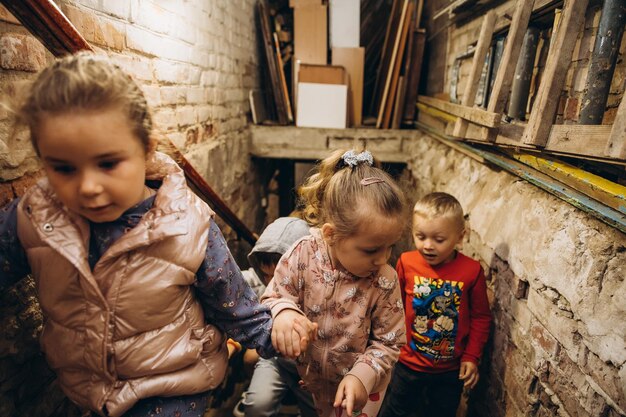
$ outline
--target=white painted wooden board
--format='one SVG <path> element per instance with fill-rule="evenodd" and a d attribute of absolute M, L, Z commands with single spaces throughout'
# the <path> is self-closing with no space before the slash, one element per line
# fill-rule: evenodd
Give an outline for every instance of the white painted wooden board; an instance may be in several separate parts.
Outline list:
<path fill-rule="evenodd" d="M 345 128 L 347 124 L 347 109 L 348 89 L 348 85 L 309 83 L 301 83 L 298 83 L 298 99 L 296 125 L 302 127 L 339 128 Z"/>
<path fill-rule="evenodd" d="M 360 0 L 330 0 L 329 5 L 329 35 L 331 48 L 336 47 L 346 47 L 355 48 L 360 46 Z"/>

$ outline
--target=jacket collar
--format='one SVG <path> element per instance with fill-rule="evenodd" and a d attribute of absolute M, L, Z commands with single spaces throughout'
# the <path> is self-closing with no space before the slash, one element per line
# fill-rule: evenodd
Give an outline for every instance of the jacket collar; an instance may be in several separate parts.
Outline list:
<path fill-rule="evenodd" d="M 187 234 L 186 222 L 180 220 L 184 217 L 190 202 L 183 172 L 172 159 L 161 153 L 155 152 L 154 156 L 148 161 L 146 178 L 152 180 L 161 180 L 162 184 L 157 193 L 153 208 L 146 213 L 137 226 L 124 235 L 107 250 L 98 263 L 170 236 Z M 40 238 L 74 265 L 83 276 L 93 278 L 88 262 L 89 234 L 89 224 L 86 219 L 69 211 L 58 199 L 47 179 L 43 177 L 26 198 L 24 206 Z"/>

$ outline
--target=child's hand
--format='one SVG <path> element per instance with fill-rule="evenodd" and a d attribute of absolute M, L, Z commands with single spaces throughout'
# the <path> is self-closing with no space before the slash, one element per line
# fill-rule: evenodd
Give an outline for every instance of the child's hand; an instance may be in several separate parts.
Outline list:
<path fill-rule="evenodd" d="M 479 377 L 478 368 L 476 364 L 470 361 L 461 362 L 460 372 L 459 375 L 459 379 L 464 380 L 464 388 L 468 389 L 472 389 L 479 381 Z"/>
<path fill-rule="evenodd" d="M 300 313 L 294 310 L 289 309 L 285 309 L 278 314 L 274 319 L 272 330 L 272 343 L 275 349 L 285 356 L 294 359 L 307 349 L 310 340 L 315 340 L 317 331 L 317 324 L 313 323 Z"/>
<path fill-rule="evenodd" d="M 345 409 L 348 416 L 352 416 L 352 413 L 360 411 L 366 405 L 368 398 L 368 394 L 362 382 L 356 377 L 352 375 L 346 375 L 340 383 L 337 391 L 333 405 L 336 408 L 340 407 Z"/>
<path fill-rule="evenodd" d="M 227 341 L 228 356 L 229 360 L 237 353 L 242 350 L 242 348 L 241 344 L 234 340 L 229 338 Z"/>

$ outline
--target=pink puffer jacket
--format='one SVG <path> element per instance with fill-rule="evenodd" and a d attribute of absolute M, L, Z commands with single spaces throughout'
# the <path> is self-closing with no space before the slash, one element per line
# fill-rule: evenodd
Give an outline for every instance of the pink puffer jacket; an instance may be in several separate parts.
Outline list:
<path fill-rule="evenodd" d="M 326 409 L 328 403 L 333 401 L 339 383 L 347 373 L 356 376 L 370 393 L 383 392 L 389 381 L 392 369 L 398 359 L 400 347 L 406 343 L 403 309 L 397 275 L 392 267 L 385 265 L 377 277 L 359 278 L 342 269 L 333 269 L 326 246 L 319 229 L 313 228 L 310 235 L 300 240 L 283 256 L 265 293 L 261 300 L 271 307 L 273 318 L 284 309 L 295 309 L 319 325 L 318 338 L 298 360 L 298 370 L 307 387 L 314 395 L 318 409 Z"/>
<path fill-rule="evenodd" d="M 192 285 L 205 254 L 208 238 L 209 221 L 213 214 L 209 207 L 187 188 L 182 170 L 164 154 L 156 154 L 146 178 L 163 180 L 152 209 L 147 212 L 137 226 L 115 241 L 91 271 L 88 263 L 89 225 L 84 219 L 66 210 L 57 199 L 45 179 L 29 190 L 18 205 L 18 235 L 28 257 L 46 320 L 40 343 L 49 364 L 57 373 L 60 385 L 68 397 L 79 405 L 113 417 L 120 416 L 142 398 L 198 393 L 214 388 L 222 381 L 227 365 L 227 352 L 224 334 L 214 326 L 205 324 L 202 308 L 194 296 Z"/>

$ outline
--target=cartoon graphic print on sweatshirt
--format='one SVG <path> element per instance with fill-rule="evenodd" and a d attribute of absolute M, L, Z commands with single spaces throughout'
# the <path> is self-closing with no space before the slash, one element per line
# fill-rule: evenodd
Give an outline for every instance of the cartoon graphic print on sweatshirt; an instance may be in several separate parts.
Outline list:
<path fill-rule="evenodd" d="M 443 280 L 439 278 L 428 278 L 415 275 L 414 281 L 412 307 L 415 313 L 415 318 L 412 324 L 410 345 L 413 350 L 436 361 L 453 359 L 454 354 L 454 348 L 458 327 L 458 310 L 460 305 L 463 286 L 463 282 Z"/>

